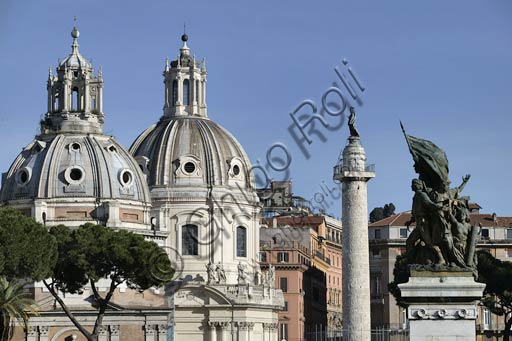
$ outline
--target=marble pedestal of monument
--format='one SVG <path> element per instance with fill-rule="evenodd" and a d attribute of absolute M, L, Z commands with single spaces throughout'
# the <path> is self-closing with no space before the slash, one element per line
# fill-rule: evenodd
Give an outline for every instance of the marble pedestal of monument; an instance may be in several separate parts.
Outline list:
<path fill-rule="evenodd" d="M 453 340 L 462 341 L 474 341 L 476 337 L 477 300 L 482 297 L 485 284 L 475 282 L 471 271 L 443 271 L 411 270 L 409 281 L 398 285 L 403 299 L 408 305 L 408 316 L 410 328 L 410 341 L 417 341 L 436 340 L 443 341 Z"/>

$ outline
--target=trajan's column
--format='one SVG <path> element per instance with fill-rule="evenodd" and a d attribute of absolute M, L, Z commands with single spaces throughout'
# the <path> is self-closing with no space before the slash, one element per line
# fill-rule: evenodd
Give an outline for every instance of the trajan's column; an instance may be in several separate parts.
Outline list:
<path fill-rule="evenodd" d="M 343 228 L 342 243 L 343 251 L 342 267 L 343 274 L 342 279 L 343 341 L 369 341 L 371 336 L 370 313 L 369 253 L 368 234 L 367 182 L 375 176 L 373 166 L 366 165 L 366 154 L 360 143 L 360 137 L 355 125 L 355 112 L 352 107 L 349 119 L 350 137 L 334 170 L 334 180 L 342 181 L 342 218 Z"/>

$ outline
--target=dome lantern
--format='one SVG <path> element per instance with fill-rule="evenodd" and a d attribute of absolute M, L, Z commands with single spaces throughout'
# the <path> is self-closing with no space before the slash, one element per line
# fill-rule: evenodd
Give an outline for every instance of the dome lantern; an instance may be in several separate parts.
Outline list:
<path fill-rule="evenodd" d="M 102 105 L 102 96 L 103 80 L 100 72 L 95 77 L 92 64 L 79 51 L 78 37 L 81 33 L 74 26 L 71 35 L 73 40 L 71 53 L 67 57 L 60 61 L 56 69 L 57 75 L 49 74 L 47 86 L 48 94 L 48 107 L 46 117 L 41 123 L 41 134 L 52 134 L 64 132 L 102 133 L 104 116 Z"/>
<path fill-rule="evenodd" d="M 201 66 L 191 54 L 187 42 L 189 38 L 185 32 L 181 37 L 183 45 L 180 49 L 177 59 L 171 62 L 169 67 L 167 63 L 163 73 L 164 77 L 165 91 L 164 116 L 170 117 L 175 116 L 198 116 L 207 117 L 206 94 L 206 68 Z"/>

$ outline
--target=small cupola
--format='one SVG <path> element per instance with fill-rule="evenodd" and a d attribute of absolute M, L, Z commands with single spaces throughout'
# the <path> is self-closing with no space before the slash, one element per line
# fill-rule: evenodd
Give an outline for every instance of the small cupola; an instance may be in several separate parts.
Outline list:
<path fill-rule="evenodd" d="M 41 123 L 41 133 L 46 134 L 72 132 L 93 133 L 102 133 L 104 117 L 102 106 L 102 95 L 103 81 L 101 67 L 96 76 L 90 61 L 80 54 L 78 40 L 80 33 L 75 26 L 71 33 L 73 39 L 71 55 L 60 61 L 56 69 L 56 75 L 53 75 L 50 67 L 47 84 L 48 96 L 48 110 L 45 118 Z"/>
<path fill-rule="evenodd" d="M 165 68 L 163 74 L 164 77 L 165 91 L 164 116 L 170 117 L 173 116 L 200 116 L 207 117 L 206 94 L 206 78 L 207 72 L 204 58 L 201 62 L 196 61 L 195 56 L 191 55 L 189 47 L 187 45 L 188 35 L 184 33 L 181 37 L 183 44 L 177 57 L 177 59 L 169 63 L 167 58 L 165 62 Z"/>

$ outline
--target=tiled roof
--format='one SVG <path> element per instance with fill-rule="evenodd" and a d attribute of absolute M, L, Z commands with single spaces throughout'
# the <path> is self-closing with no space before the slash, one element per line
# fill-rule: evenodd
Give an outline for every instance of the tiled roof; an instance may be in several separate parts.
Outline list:
<path fill-rule="evenodd" d="M 493 221 L 493 214 L 470 214 L 471 221 L 471 225 L 477 225 L 480 223 L 485 227 L 501 226 L 502 227 L 512 227 L 512 217 L 501 217 L 497 216 L 496 221 Z M 406 211 L 408 212 L 404 212 L 390 216 L 379 221 L 369 224 L 369 227 L 401 226 L 405 226 L 405 223 L 411 219 L 411 211 Z"/>
<path fill-rule="evenodd" d="M 277 219 L 278 226 L 286 225 L 293 226 L 302 226 L 319 225 L 323 223 L 325 219 L 322 215 L 315 215 L 314 216 L 294 217 L 285 217 L 263 218 L 261 220 L 262 224 L 266 224 L 269 226 L 273 226 L 273 219 Z"/>

